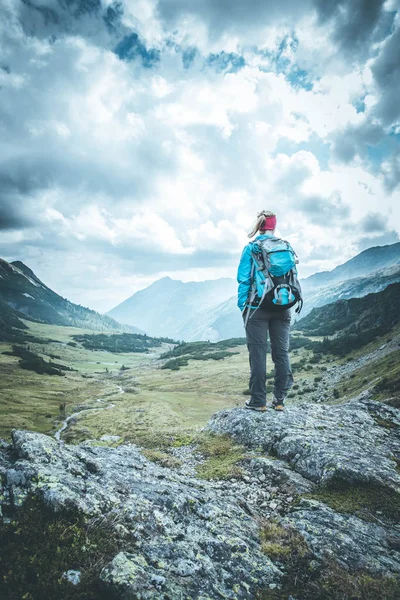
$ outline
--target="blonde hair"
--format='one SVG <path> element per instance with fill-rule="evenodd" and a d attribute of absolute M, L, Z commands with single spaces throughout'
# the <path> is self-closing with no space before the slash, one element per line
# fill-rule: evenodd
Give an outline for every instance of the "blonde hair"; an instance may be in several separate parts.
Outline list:
<path fill-rule="evenodd" d="M 277 216 L 273 212 L 265 210 L 262 210 L 257 216 L 257 220 L 252 230 L 248 235 L 249 238 L 253 237 L 260 229 L 264 224 L 265 218 L 270 217 L 272 217 Z"/>

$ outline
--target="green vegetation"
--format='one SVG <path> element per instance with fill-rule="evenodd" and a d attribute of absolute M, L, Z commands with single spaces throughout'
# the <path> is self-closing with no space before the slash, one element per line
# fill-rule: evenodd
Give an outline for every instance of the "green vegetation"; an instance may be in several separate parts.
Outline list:
<path fill-rule="evenodd" d="M 197 469 L 198 476 L 205 479 L 240 479 L 243 475 L 243 470 L 238 464 L 246 455 L 246 449 L 241 445 L 236 444 L 229 435 L 219 435 L 202 433 L 195 441 L 197 449 L 205 456 L 206 460 Z"/>
<path fill-rule="evenodd" d="M 83 347 L 89 350 L 105 350 L 116 353 L 127 352 L 148 352 L 149 348 L 158 347 L 165 343 L 177 343 L 169 338 L 153 338 L 146 335 L 125 333 L 113 334 L 106 334 L 84 334 L 72 336 L 75 341 L 81 343 Z"/>
<path fill-rule="evenodd" d="M 312 498 L 325 503 L 338 512 L 355 514 L 358 517 L 368 521 L 383 520 L 395 523 L 400 521 L 400 494 L 382 487 L 370 484 L 348 484 L 333 482 L 328 486 L 321 487 L 309 494 L 305 494 L 305 497 Z"/>
<path fill-rule="evenodd" d="M 218 352 L 214 352 L 203 354 L 199 354 L 195 353 L 185 356 L 181 356 L 177 358 L 172 359 L 166 362 L 161 368 L 164 369 L 179 370 L 180 368 L 189 364 L 189 360 L 200 360 L 204 361 L 209 360 L 221 360 L 228 357 L 238 353 L 232 352 L 220 351 Z"/>
<path fill-rule="evenodd" d="M 398 299 L 400 292 L 400 282 L 391 284 L 381 291 L 376 293 L 371 293 L 360 298 L 352 298 L 345 300 L 339 300 L 330 304 L 315 308 L 305 317 L 295 324 L 293 329 L 308 335 L 330 336 L 338 332 L 344 332 L 358 336 L 362 339 L 362 334 L 381 335 L 388 331 L 400 321 L 400 314 L 398 310 Z"/>
<path fill-rule="evenodd" d="M 293 330 L 302 331 L 304 335 L 315 336 L 323 336 L 323 341 L 312 341 L 307 347 L 313 349 L 315 354 L 330 354 L 341 357 L 345 356 L 351 352 L 365 347 L 397 327 L 400 321 L 400 314 L 398 310 L 398 297 L 400 290 L 400 283 L 393 283 L 379 293 L 371 293 L 364 297 L 338 301 L 312 310 L 309 314 L 294 325 Z"/>
<path fill-rule="evenodd" d="M 400 388 L 399 384 L 400 378 L 400 348 L 393 351 L 388 355 L 378 359 L 369 361 L 367 364 L 353 371 L 352 376 L 337 385 L 341 397 L 351 397 L 359 393 L 364 389 L 372 387 L 375 399 L 389 402 L 391 405 L 400 407 Z M 347 388 L 345 392 L 344 387 Z"/>
<path fill-rule="evenodd" d="M 181 367 L 188 366 L 190 360 L 221 360 L 238 353 L 225 350 L 234 346 L 247 344 L 245 338 L 233 338 L 228 340 L 224 340 L 220 342 L 213 343 L 205 341 L 181 343 L 174 348 L 161 355 L 159 359 L 171 358 L 160 368 L 164 369 L 179 370 Z"/>
<path fill-rule="evenodd" d="M 34 600 L 38 599 L 55 600 L 96 600 L 100 597 L 99 582 L 99 575 L 102 568 L 118 553 L 119 549 L 113 531 L 113 523 L 105 517 L 95 518 L 85 522 L 82 517 L 70 514 L 53 514 L 35 499 L 28 499 L 16 513 L 10 515 L 10 522 L 0 521 L 0 597 L 6 600 Z M 78 569 L 81 573 L 81 581 L 79 586 L 73 586 L 62 574 L 71 569 Z"/>
<path fill-rule="evenodd" d="M 390 576 L 374 576 L 362 569 L 351 573 L 346 566 L 342 566 L 331 560 L 322 566 L 314 565 L 301 557 L 294 560 L 284 575 L 281 590 L 262 590 L 256 596 L 256 600 L 286 600 L 292 597 L 301 600 L 392 600 L 400 596 L 400 584 L 398 578 Z"/>
<path fill-rule="evenodd" d="M 390 378 L 386 376 L 381 379 L 374 387 L 373 391 L 377 394 L 394 395 L 400 395 L 400 372 L 393 374 Z"/>
<path fill-rule="evenodd" d="M 311 348 L 313 344 L 312 340 L 298 333 L 294 334 L 290 334 L 290 351 L 294 351 L 304 347 L 307 348 Z"/>
<path fill-rule="evenodd" d="M 206 341 L 190 342 L 183 342 L 174 347 L 173 349 L 166 352 L 160 356 L 160 359 L 173 358 L 185 355 L 202 356 L 206 353 L 211 353 L 238 346 L 242 346 L 246 344 L 246 338 L 230 338 L 232 339 L 223 340 L 215 343 Z"/>
<path fill-rule="evenodd" d="M 259 590 L 256 596 L 256 600 L 286 600 L 293 597 L 303 600 L 390 600 L 399 597 L 400 589 L 400 583 L 397 578 L 388 576 L 373 576 L 365 571 L 361 570 L 350 572 L 347 566 L 339 564 L 331 559 L 327 559 L 323 562 L 316 560 L 303 538 L 296 530 L 282 525 L 275 521 L 262 521 L 260 528 L 260 534 L 262 547 L 265 554 L 283 570 L 284 575 L 280 589 L 273 589 Z"/>
<path fill-rule="evenodd" d="M 262 522 L 260 531 L 261 545 L 264 553 L 273 560 L 279 560 L 291 558 L 292 560 L 297 557 L 303 558 L 310 554 L 309 550 L 303 538 L 297 531 L 292 528 L 283 526 L 275 520 L 266 520 Z"/>
<path fill-rule="evenodd" d="M 21 319 L 22 315 L 11 309 L 0 297 L 0 342 L 23 343 L 27 340 L 27 333 L 28 327 Z"/>
<path fill-rule="evenodd" d="M 330 354 L 340 356 L 344 356 L 354 350 L 362 348 L 382 335 L 382 329 L 379 327 L 374 327 L 364 331 L 361 330 L 354 332 L 343 334 L 331 339 L 324 337 L 323 342 L 313 342 L 313 351 L 319 354 Z"/>
<path fill-rule="evenodd" d="M 153 462 L 157 463 L 164 467 L 176 468 L 182 465 L 182 461 L 170 454 L 157 450 L 148 449 L 144 449 L 142 452 L 145 457 L 149 460 Z"/>
<path fill-rule="evenodd" d="M 41 357 L 35 354 L 23 346 L 19 346 L 13 345 L 12 351 L 4 351 L 2 354 L 19 357 L 20 359 L 19 364 L 22 369 L 30 370 L 40 374 L 57 375 L 62 376 L 64 375 L 63 371 L 72 371 L 73 369 L 62 364 L 47 362 Z"/>
<path fill-rule="evenodd" d="M 387 420 L 377 415 L 373 415 L 373 417 L 375 421 L 378 425 L 387 429 L 398 429 L 398 427 L 393 421 Z"/>

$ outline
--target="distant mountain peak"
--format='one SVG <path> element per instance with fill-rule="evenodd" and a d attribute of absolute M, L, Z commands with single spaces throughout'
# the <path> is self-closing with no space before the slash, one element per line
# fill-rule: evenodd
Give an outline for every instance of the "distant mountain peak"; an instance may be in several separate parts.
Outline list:
<path fill-rule="evenodd" d="M 41 281 L 32 270 L 21 261 L 13 261 L 9 264 L 14 266 L 20 270 L 23 274 L 33 279 L 42 285 L 44 284 Z"/>

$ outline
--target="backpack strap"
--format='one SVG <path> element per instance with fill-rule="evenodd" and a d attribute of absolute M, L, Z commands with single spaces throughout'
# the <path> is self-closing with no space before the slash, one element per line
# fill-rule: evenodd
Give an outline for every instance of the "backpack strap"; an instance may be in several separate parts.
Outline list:
<path fill-rule="evenodd" d="M 246 306 L 242 313 L 243 315 L 246 310 L 246 308 L 247 308 L 247 313 L 245 319 L 244 327 L 246 327 L 248 321 L 251 308 L 250 308 L 256 294 L 256 283 L 254 275 L 255 271 L 255 263 L 253 259 L 252 263 L 251 274 L 250 276 L 251 286 L 249 293 L 249 295 L 247 301 L 247 307 Z"/>

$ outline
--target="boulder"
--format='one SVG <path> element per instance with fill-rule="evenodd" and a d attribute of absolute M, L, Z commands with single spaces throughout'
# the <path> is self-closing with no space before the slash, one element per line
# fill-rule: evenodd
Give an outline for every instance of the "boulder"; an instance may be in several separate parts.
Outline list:
<path fill-rule="evenodd" d="M 288 407 L 285 412 L 279 413 L 272 410 L 260 414 L 240 407 L 217 412 L 208 423 L 207 430 L 219 434 L 229 434 L 238 442 L 250 448 L 258 448 L 287 462 L 297 473 L 318 484 L 326 484 L 330 482 L 365 483 L 384 486 L 400 493 L 400 476 L 395 459 L 400 457 L 400 410 L 371 400 L 354 400 L 345 404 L 330 406 L 326 405 L 304 404 Z"/>

